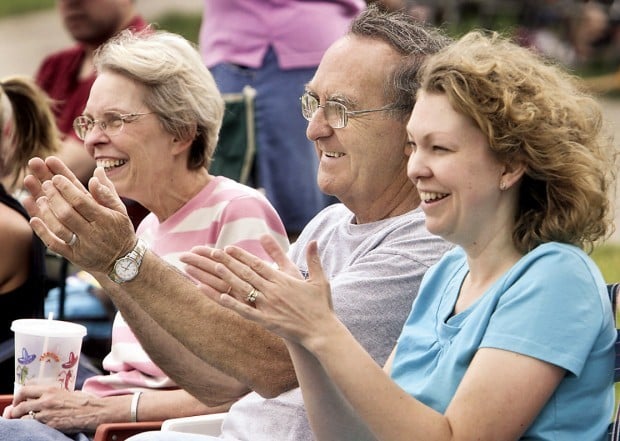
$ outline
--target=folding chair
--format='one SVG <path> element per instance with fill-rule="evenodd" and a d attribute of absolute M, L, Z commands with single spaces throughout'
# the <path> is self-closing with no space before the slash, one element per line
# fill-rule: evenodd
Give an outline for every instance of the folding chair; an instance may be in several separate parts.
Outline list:
<path fill-rule="evenodd" d="M 226 413 L 216 413 L 218 414 L 203 415 L 190 417 L 169 419 L 164 421 L 161 427 L 161 431 L 168 431 L 199 434 L 204 435 L 217 436 L 221 434 L 221 429 Z"/>
<path fill-rule="evenodd" d="M 220 131 L 218 144 L 215 151 L 212 163 L 209 169 L 212 174 L 225 176 L 244 184 L 248 183 L 256 150 L 254 115 L 254 100 L 256 93 L 255 89 L 246 85 L 241 93 L 223 94 L 225 102 L 225 112 L 222 127 Z"/>

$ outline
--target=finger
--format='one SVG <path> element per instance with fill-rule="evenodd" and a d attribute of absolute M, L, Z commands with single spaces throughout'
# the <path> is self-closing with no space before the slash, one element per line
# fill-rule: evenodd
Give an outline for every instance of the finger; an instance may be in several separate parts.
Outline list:
<path fill-rule="evenodd" d="M 79 179 L 75 175 L 64 163 L 64 162 L 57 157 L 53 156 L 45 158 L 45 164 L 53 175 L 62 176 L 69 180 L 77 189 L 84 193 L 88 193 L 86 189 Z"/>
<path fill-rule="evenodd" d="M 229 284 L 221 279 L 216 273 L 215 268 L 218 263 L 209 258 L 212 249 L 208 247 L 194 247 L 190 252 L 181 254 L 179 260 L 186 265 L 184 269 L 189 276 L 197 280 L 202 284 L 207 285 L 207 293 L 211 294 L 227 292 L 231 289 Z M 208 292 L 209 288 L 213 293 Z"/>
<path fill-rule="evenodd" d="M 28 162 L 28 168 L 32 176 L 40 182 L 43 182 L 52 178 L 53 174 L 42 158 L 38 157 L 32 157 Z"/>
<path fill-rule="evenodd" d="M 320 291 L 324 293 L 330 309 L 333 309 L 331 293 L 329 286 L 329 282 L 323 270 L 318 250 L 318 245 L 316 241 L 311 241 L 306 248 L 306 258 L 308 269 L 308 280 L 309 282 L 323 287 L 324 288 Z"/>
<path fill-rule="evenodd" d="M 10 405 L 6 406 L 2 414 L 2 418 L 9 419 L 13 418 L 12 412 L 13 406 L 11 403 Z"/>
<path fill-rule="evenodd" d="M 37 202 L 42 219 L 54 233 L 59 238 L 68 240 L 74 232 L 78 233 L 84 231 L 84 226 L 89 224 L 89 221 L 82 216 L 76 209 L 73 201 L 77 197 L 84 197 L 83 193 L 77 189 L 65 178 L 61 176 L 55 176 L 51 181 L 47 181 L 42 184 L 42 187 L 45 197 L 39 198 Z M 74 193 L 67 197 L 66 195 L 70 193 L 63 184 L 67 184 L 73 188 Z"/>
<path fill-rule="evenodd" d="M 255 322 L 267 328 L 267 324 L 261 312 L 252 306 L 244 302 L 240 301 L 229 295 L 225 294 L 221 294 L 219 299 L 219 303 L 223 306 L 237 313 L 241 316 L 247 319 Z"/>
<path fill-rule="evenodd" d="M 51 206 L 47 195 L 39 198 L 36 202 L 38 214 L 36 217 L 40 218 L 53 233 L 55 236 L 64 242 L 68 243 L 72 238 L 73 234 L 73 230 L 71 230 L 62 223 L 58 218 L 54 210 Z"/>
<path fill-rule="evenodd" d="M 63 175 L 57 175 L 52 178 L 51 183 L 45 182 L 42 186 L 45 193 L 50 201 L 50 205 L 63 224 L 64 224 L 73 232 L 83 231 L 80 227 L 84 228 L 84 222 L 90 223 L 100 218 L 102 209 L 98 203 L 94 200 L 88 192 L 84 192 Z"/>
<path fill-rule="evenodd" d="M 25 208 L 27 211 L 30 217 L 35 217 L 39 215 L 38 207 L 36 203 L 36 198 L 32 196 L 28 196 L 23 199 L 22 203 Z M 42 192 L 38 192 L 41 194 L 42 196 Z"/>
<path fill-rule="evenodd" d="M 263 260 L 241 248 L 234 246 L 229 246 L 224 249 L 225 253 L 233 259 L 226 261 L 225 265 L 240 278 L 248 282 L 253 286 L 261 290 L 265 289 L 264 280 L 271 281 L 277 277 L 278 271 L 269 263 Z"/>
<path fill-rule="evenodd" d="M 215 262 L 213 269 L 213 274 L 232 288 L 221 291 L 235 296 L 237 298 L 244 301 L 248 295 L 256 286 L 254 283 L 258 283 L 257 276 L 244 265 L 228 255 L 224 250 L 216 249 L 211 249 L 210 259 Z"/>
<path fill-rule="evenodd" d="M 308 269 L 309 276 L 309 280 L 319 282 L 327 282 L 321 263 L 320 257 L 318 251 L 318 245 L 316 241 L 311 241 L 306 249 L 306 257 Z"/>
<path fill-rule="evenodd" d="M 50 250 L 66 256 L 70 253 L 71 249 L 61 238 L 54 233 L 54 231 L 67 231 L 67 229 L 60 223 L 51 210 L 48 205 L 47 197 L 41 197 L 36 202 L 38 212 L 39 210 L 39 215 L 30 219 L 30 224 L 34 232 L 37 234 Z"/>
<path fill-rule="evenodd" d="M 298 267 L 289 259 L 286 253 L 272 235 L 265 235 L 260 238 L 261 245 L 264 249 L 277 265 L 280 270 L 290 275 L 301 277 Z"/>
<path fill-rule="evenodd" d="M 94 173 L 94 177 L 89 180 L 89 188 L 96 201 L 105 207 L 127 214 L 126 206 L 122 201 L 114 186 L 105 173 L 104 167 L 97 167 Z"/>

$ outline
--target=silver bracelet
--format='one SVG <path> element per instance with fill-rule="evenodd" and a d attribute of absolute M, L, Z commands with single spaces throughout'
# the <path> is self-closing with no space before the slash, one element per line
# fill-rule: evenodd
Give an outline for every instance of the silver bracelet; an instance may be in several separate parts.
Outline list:
<path fill-rule="evenodd" d="M 140 397 L 142 393 L 143 392 L 134 392 L 132 399 L 131 404 L 130 410 L 131 422 L 135 422 L 134 423 L 138 421 L 138 405 Z"/>

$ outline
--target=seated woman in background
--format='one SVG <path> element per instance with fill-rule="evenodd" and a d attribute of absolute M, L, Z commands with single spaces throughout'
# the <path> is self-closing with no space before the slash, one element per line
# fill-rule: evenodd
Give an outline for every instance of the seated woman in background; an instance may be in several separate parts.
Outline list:
<path fill-rule="evenodd" d="M 28 160 L 34 156 L 47 156 L 58 150 L 60 141 L 47 95 L 28 78 L 15 76 L 3 79 L 0 84 L 0 200 L 0 342 L 6 342 L 0 353 L 2 361 L 0 363 L 0 393 L 12 393 L 15 377 L 13 333 L 10 329 L 12 320 L 23 318 L 38 318 L 43 316 L 43 305 L 45 294 L 45 268 L 44 261 L 45 247 L 38 237 L 34 235 L 28 221 L 29 217 L 24 208 L 6 189 L 14 187 L 27 167 Z"/>
<path fill-rule="evenodd" d="M 603 128 L 599 104 L 580 91 L 582 86 L 560 68 L 547 64 L 533 53 L 495 35 L 472 33 L 427 60 L 420 77 L 421 88 L 408 126 L 411 152 L 407 172 L 420 194 L 428 230 L 458 245 L 427 272 L 396 347 L 382 372 L 331 311 L 329 284 L 323 274 L 315 243 L 308 248 L 309 279 L 299 281 L 290 263 L 272 240 L 264 239 L 264 245 L 283 271 L 277 271 L 234 246 L 227 249 L 227 272 L 221 281 L 211 281 L 220 288 L 232 285 L 231 295 L 221 295 L 221 303 L 286 338 L 317 440 L 391 440 L 604 440 L 614 403 L 612 374 L 616 333 L 604 279 L 586 252 L 611 229 L 610 191 L 615 188 L 616 150 Z M 246 299 L 250 287 L 259 291 Z"/>
<path fill-rule="evenodd" d="M 105 175 L 120 195 L 137 201 L 151 212 L 138 226 L 138 253 L 143 243 L 169 263 L 182 269 L 178 255 L 199 244 L 220 248 L 235 244 L 262 258 L 270 259 L 260 245 L 259 238 L 267 233 L 284 248 L 288 246 L 286 232 L 280 218 L 264 196 L 256 190 L 224 177 L 211 175 L 208 170 L 216 145 L 224 113 L 224 101 L 210 73 L 203 64 L 198 52 L 187 40 L 175 34 L 152 31 L 136 34 L 126 31 L 108 42 L 97 51 L 94 61 L 98 73 L 84 111 L 74 122 L 75 132 L 97 164 L 96 174 Z M 151 421 L 227 410 L 234 401 L 249 391 L 246 386 L 213 369 L 210 378 L 197 378 L 215 391 L 214 401 L 222 397 L 219 405 L 209 407 L 182 390 L 151 360 L 118 312 L 113 327 L 111 351 L 102 363 L 109 374 L 88 378 L 81 391 L 48 390 L 35 386 L 24 386 L 4 415 L 12 420 L 0 420 L 0 436 L 10 436 L 12 440 L 68 439 L 63 433 L 93 432 L 99 424 L 112 422 Z M 169 335 L 161 332 L 160 349 L 168 358 L 183 350 Z M 25 399 L 40 424 L 33 424 L 23 406 Z M 153 321 L 138 307 L 133 312 L 149 324 Z M 78 240 L 75 236 L 63 238 L 71 246 Z M 116 273 L 117 283 L 123 283 L 124 273 Z M 14 420 L 25 415 L 26 420 Z"/>

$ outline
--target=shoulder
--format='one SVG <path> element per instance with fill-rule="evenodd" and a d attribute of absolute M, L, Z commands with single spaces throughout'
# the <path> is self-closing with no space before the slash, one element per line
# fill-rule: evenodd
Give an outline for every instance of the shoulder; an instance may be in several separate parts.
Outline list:
<path fill-rule="evenodd" d="M 81 58 L 83 56 L 84 50 L 80 45 L 76 45 L 53 53 L 45 57 L 41 63 L 41 67 L 47 67 L 60 65 L 64 64 L 68 64 L 72 62 L 77 58 Z"/>
<path fill-rule="evenodd" d="M 15 256 L 14 251 L 21 253 L 24 249 L 28 250 L 33 238 L 33 233 L 28 221 L 22 214 L 0 202 L 0 243 L 2 243 L 3 253 L 7 256 Z"/>
<path fill-rule="evenodd" d="M 37 81 L 40 83 L 50 77 L 56 75 L 68 75 L 72 69 L 76 68 L 83 56 L 84 50 L 81 46 L 77 45 L 51 54 L 44 58 L 39 67 L 36 75 Z"/>
<path fill-rule="evenodd" d="M 542 311 L 546 309 L 556 312 L 566 306 L 580 309 L 585 314 L 586 309 L 590 313 L 605 314 L 609 303 L 607 299 L 606 288 L 604 279 L 595 263 L 586 253 L 575 246 L 553 242 L 539 246 L 523 257 L 508 273 L 504 279 L 500 290 L 505 291 L 501 303 L 518 301 L 538 304 L 537 308 Z"/>

